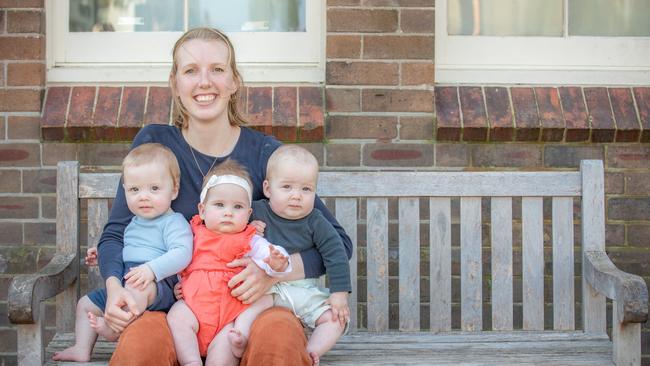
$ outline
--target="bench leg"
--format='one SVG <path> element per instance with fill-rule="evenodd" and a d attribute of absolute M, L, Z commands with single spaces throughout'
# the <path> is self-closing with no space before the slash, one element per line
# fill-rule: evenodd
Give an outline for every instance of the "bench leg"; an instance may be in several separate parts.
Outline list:
<path fill-rule="evenodd" d="M 17 325 L 17 360 L 19 366 L 39 366 L 43 365 L 44 361 L 43 336 L 44 336 L 44 305 L 42 302 L 39 306 L 39 313 L 35 323 L 33 324 L 21 324 Z"/>
<path fill-rule="evenodd" d="M 613 337 L 613 361 L 618 366 L 641 366 L 641 323 L 620 323 L 618 319 L 616 303 L 614 300 L 613 307 L 612 335 Z"/>

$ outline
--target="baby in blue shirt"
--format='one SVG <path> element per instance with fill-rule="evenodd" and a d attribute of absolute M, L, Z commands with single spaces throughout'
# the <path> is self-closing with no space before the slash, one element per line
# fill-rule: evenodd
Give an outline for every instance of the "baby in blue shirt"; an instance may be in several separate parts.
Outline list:
<path fill-rule="evenodd" d="M 184 216 L 171 210 L 171 203 L 177 196 L 179 191 L 180 171 L 176 157 L 167 147 L 156 143 L 147 143 L 134 148 L 125 158 L 122 165 L 122 179 L 128 208 L 134 215 L 124 232 L 124 243 L 123 256 L 125 276 L 119 279 L 132 294 L 135 301 L 134 309 L 127 309 L 134 314 L 142 314 L 145 309 L 168 311 L 175 301 L 173 290 L 174 284 L 169 277 L 183 270 L 191 262 L 193 239 L 191 228 Z M 75 342 L 73 346 L 54 354 L 53 360 L 88 362 L 98 334 L 114 342 L 120 335 L 108 326 L 103 317 L 107 297 L 105 289 L 96 289 L 79 300 L 76 311 Z"/>

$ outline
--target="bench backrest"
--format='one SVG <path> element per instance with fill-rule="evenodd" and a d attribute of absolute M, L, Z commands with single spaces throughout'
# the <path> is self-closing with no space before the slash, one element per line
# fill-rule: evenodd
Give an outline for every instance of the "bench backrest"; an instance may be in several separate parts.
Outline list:
<path fill-rule="evenodd" d="M 580 238 L 583 251 L 605 249 L 603 168 L 601 161 L 582 161 L 581 171 L 526 172 L 321 172 L 319 179 L 318 194 L 324 198 L 352 239 L 356 249 L 350 262 L 353 284 L 351 303 L 353 330 L 385 331 L 394 328 L 405 331 L 429 330 L 440 331 L 459 329 L 467 331 L 494 330 L 544 330 L 545 316 L 554 320 L 545 327 L 557 330 L 576 329 L 576 304 L 581 304 L 583 321 L 577 327 L 586 330 L 605 331 L 604 299 L 582 283 L 583 300 L 576 297 L 574 266 L 575 261 L 574 223 L 579 222 L 582 228 Z M 58 212 L 57 243 L 78 243 L 77 235 L 80 218 L 74 215 L 79 198 L 88 200 L 88 243 L 95 246 L 109 213 L 109 201 L 114 195 L 120 177 L 115 173 L 78 173 L 77 162 L 64 162 L 59 164 L 59 176 L 73 181 L 57 194 L 61 204 L 68 203 Z M 89 273 L 90 286 L 99 286 L 101 281 L 97 270 Z M 73 316 L 74 306 L 69 314 L 58 313 L 65 318 Z M 579 215 L 573 212 L 576 204 L 581 204 Z M 69 327 L 69 321 L 57 321 L 63 327 Z"/>

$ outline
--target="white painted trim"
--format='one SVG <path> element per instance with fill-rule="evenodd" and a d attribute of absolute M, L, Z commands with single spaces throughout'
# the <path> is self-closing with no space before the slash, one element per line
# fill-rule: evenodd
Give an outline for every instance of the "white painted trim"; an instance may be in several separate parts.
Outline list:
<path fill-rule="evenodd" d="M 485 83 L 576 84 L 641 85 L 650 83 L 650 37 L 501 37 L 479 36 L 447 36 L 447 0 L 436 0 L 435 39 L 435 74 L 437 83 Z"/>
<path fill-rule="evenodd" d="M 117 83 L 121 84 L 142 83 L 166 84 L 171 63 L 171 50 L 175 41 L 183 32 L 101 33 L 67 33 L 69 1 L 56 2 L 48 0 L 46 7 L 48 17 L 47 30 L 47 76 L 48 84 L 85 83 Z M 318 0 L 306 0 L 306 22 L 307 32 L 292 33 L 252 32 L 233 33 L 229 35 L 236 48 L 237 58 L 245 82 L 304 83 L 320 83 L 325 81 L 325 3 Z M 77 46 L 66 49 L 65 44 Z M 97 44 L 101 44 L 102 48 L 92 47 Z"/>

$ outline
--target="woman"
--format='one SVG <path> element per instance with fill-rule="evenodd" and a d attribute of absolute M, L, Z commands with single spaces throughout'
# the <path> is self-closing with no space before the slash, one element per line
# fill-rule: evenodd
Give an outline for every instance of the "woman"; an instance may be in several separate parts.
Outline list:
<path fill-rule="evenodd" d="M 209 28 L 197 28 L 186 32 L 176 43 L 173 50 L 173 63 L 169 81 L 175 104 L 175 126 L 151 125 L 144 127 L 134 139 L 133 146 L 149 142 L 158 142 L 168 147 L 176 154 L 181 170 L 181 182 L 178 197 L 172 204 L 173 211 L 182 213 L 188 220 L 196 213 L 203 178 L 212 167 L 228 158 L 234 159 L 247 169 L 253 182 L 253 199 L 263 198 L 262 188 L 268 157 L 281 144 L 274 138 L 241 126 L 245 122 L 238 110 L 238 98 L 242 85 L 242 79 L 237 69 L 233 45 L 221 31 Z M 130 308 L 134 300 L 121 284 L 123 232 L 131 217 L 125 202 L 123 189 L 119 186 L 110 217 L 99 243 L 99 264 L 102 275 L 106 280 L 107 297 L 105 319 L 116 332 L 124 330 L 112 359 L 111 364 L 148 365 L 175 364 L 176 358 L 171 337 L 163 313 L 147 313 L 129 325 L 137 315 L 123 310 L 124 305 Z M 306 365 L 312 363 L 305 351 L 306 340 L 299 321 L 285 309 L 273 308 L 261 315 L 253 325 L 247 350 L 242 359 L 241 365 Z M 276 280 L 268 276 L 247 258 L 231 262 L 231 266 L 246 267 L 230 280 L 231 294 L 246 303 L 251 303 L 264 294 Z M 313 278 L 324 274 L 322 259 L 315 249 L 292 255 L 293 272 L 287 279 Z M 319 199 L 315 206 L 332 222 L 344 241 L 349 258 L 353 246 L 349 238 Z M 175 282 L 175 278 L 165 282 L 172 286 Z"/>

